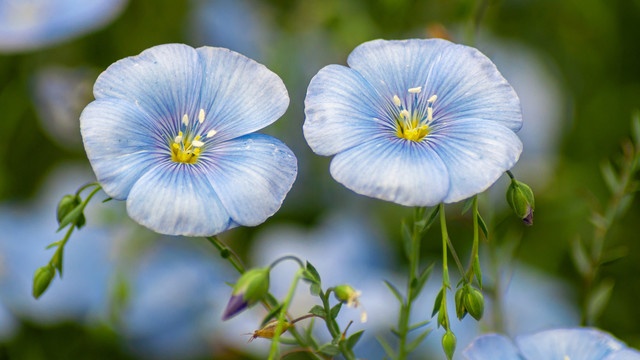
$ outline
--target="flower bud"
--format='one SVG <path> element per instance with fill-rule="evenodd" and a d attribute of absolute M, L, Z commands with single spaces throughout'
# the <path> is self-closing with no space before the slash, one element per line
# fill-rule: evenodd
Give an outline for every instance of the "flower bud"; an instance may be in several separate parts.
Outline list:
<path fill-rule="evenodd" d="M 466 316 L 467 312 L 467 311 L 464 304 L 464 299 L 467 291 L 467 287 L 463 286 L 457 290 L 455 296 L 456 314 L 459 320 L 461 320 Z"/>
<path fill-rule="evenodd" d="M 356 308 L 361 305 L 358 299 L 361 295 L 361 291 L 354 290 L 350 285 L 339 285 L 333 289 L 336 299 L 342 303 L 346 303 L 348 307 Z M 364 324 L 367 320 L 367 313 L 361 307 L 361 317 L 360 321 Z"/>
<path fill-rule="evenodd" d="M 535 208 L 534 196 L 530 187 L 522 182 L 513 179 L 508 188 L 506 194 L 506 198 L 508 203 L 516 215 L 524 221 L 526 225 L 532 225 L 533 221 L 533 212 Z"/>
<path fill-rule="evenodd" d="M 275 332 L 277 328 L 278 323 L 278 319 L 273 319 L 267 323 L 264 327 L 254 332 L 249 340 L 249 342 L 259 337 L 262 338 L 272 339 L 275 335 Z M 285 332 L 294 325 L 285 320 L 282 324 L 280 334 L 286 333 Z"/>
<path fill-rule="evenodd" d="M 268 292 L 269 286 L 269 274 L 270 268 L 264 268 L 252 269 L 245 272 L 234 286 L 230 299 L 223 315 L 223 320 L 227 320 L 243 311 L 257 302 L 263 299 Z"/>
<path fill-rule="evenodd" d="M 79 197 L 75 195 L 65 195 L 60 201 L 57 208 L 57 220 L 59 224 L 66 215 L 68 214 L 82 202 Z"/>
<path fill-rule="evenodd" d="M 37 299 L 46 291 L 48 287 L 55 275 L 55 268 L 50 264 L 39 268 L 35 271 L 33 281 L 33 288 L 32 292 L 33 296 Z"/>
<path fill-rule="evenodd" d="M 465 294 L 464 299 L 464 307 L 473 318 L 479 321 L 482 317 L 484 309 L 484 299 L 482 293 L 478 290 L 470 286 L 469 286 Z"/>
<path fill-rule="evenodd" d="M 447 330 L 442 339 L 442 344 L 445 354 L 446 354 L 448 359 L 452 359 L 456 346 L 456 338 L 454 334 L 449 330 Z"/>

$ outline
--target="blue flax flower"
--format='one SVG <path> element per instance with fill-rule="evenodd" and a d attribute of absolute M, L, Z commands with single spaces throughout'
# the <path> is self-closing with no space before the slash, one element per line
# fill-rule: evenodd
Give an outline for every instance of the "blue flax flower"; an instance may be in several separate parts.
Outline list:
<path fill-rule="evenodd" d="M 463 354 L 467 360 L 596 360 L 640 360 L 640 352 L 629 348 L 623 343 L 606 333 L 596 329 L 584 328 L 571 328 L 567 329 L 556 329 L 544 331 L 529 335 L 520 336 L 515 339 L 515 345 L 507 338 L 498 334 L 489 334 L 478 337 L 464 350 Z"/>
<path fill-rule="evenodd" d="M 348 67 L 337 65 L 326 66 L 311 80 L 305 102 L 304 136 L 315 153 L 326 156 L 335 155 L 330 166 L 331 174 L 336 180 L 357 193 L 409 206 L 431 206 L 441 202 L 450 203 L 462 200 L 487 189 L 505 171 L 515 164 L 522 150 L 522 143 L 515 134 L 522 126 L 521 104 L 516 94 L 491 61 L 476 49 L 437 39 L 422 40 L 414 39 L 401 41 L 376 40 L 359 45 L 348 57 Z"/>
<path fill-rule="evenodd" d="M 180 44 L 154 46 L 137 56 L 123 59 L 113 64 L 99 76 L 94 86 L 95 100 L 86 107 L 80 117 L 81 131 L 86 152 L 98 180 L 107 194 L 113 198 L 126 201 L 128 215 L 141 224 L 159 233 L 174 235 L 209 236 L 238 225 L 253 226 L 260 224 L 279 209 L 297 174 L 297 161 L 290 149 L 274 137 L 251 133 L 272 123 L 284 113 L 289 103 L 287 91 L 280 78 L 262 65 L 237 53 L 221 48 L 204 47 L 196 49 Z"/>
<path fill-rule="evenodd" d="M 32 50 L 45 46 L 61 42 L 104 26 L 120 14 L 129 0 L 0 0 L 0 52 L 8 53 Z"/>

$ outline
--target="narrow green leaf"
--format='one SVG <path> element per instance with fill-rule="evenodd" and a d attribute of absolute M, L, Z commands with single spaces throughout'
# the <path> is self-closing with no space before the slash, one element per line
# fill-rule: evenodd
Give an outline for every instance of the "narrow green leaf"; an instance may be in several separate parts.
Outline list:
<path fill-rule="evenodd" d="M 433 329 L 427 329 L 419 335 L 406 346 L 406 349 L 408 353 L 409 353 L 416 349 L 419 344 L 420 346 L 420 344 L 432 330 Z"/>
<path fill-rule="evenodd" d="M 413 292 L 412 293 L 412 297 L 411 301 L 412 301 L 417 298 L 420 294 L 430 275 L 434 266 L 434 262 L 433 262 L 425 268 L 423 270 L 419 275 L 416 282 L 416 285 Z"/>
<path fill-rule="evenodd" d="M 483 286 L 482 283 L 482 274 L 479 259 L 480 258 L 476 255 L 474 258 L 473 263 L 473 269 L 474 273 L 479 285 L 479 286 L 481 290 Z"/>
<path fill-rule="evenodd" d="M 606 218 L 601 215 L 597 213 L 593 213 L 589 220 L 595 227 L 601 230 L 607 230 L 609 226 L 609 222 Z"/>
<path fill-rule="evenodd" d="M 606 279 L 601 282 L 592 292 L 589 296 L 587 303 L 587 315 L 588 319 L 592 322 L 596 320 L 601 314 L 604 310 L 610 298 L 614 285 L 614 281 L 610 279 Z"/>
<path fill-rule="evenodd" d="M 407 259 L 411 259 L 412 253 L 412 234 L 408 226 L 404 220 L 403 220 L 401 224 L 401 233 L 404 252 Z"/>
<path fill-rule="evenodd" d="M 311 272 L 306 269 L 302 272 L 303 281 L 304 280 L 308 282 L 308 283 L 315 284 L 319 284 L 317 279 L 316 278 Z"/>
<path fill-rule="evenodd" d="M 320 286 L 318 283 L 314 283 L 310 285 L 310 291 L 311 295 L 315 296 L 319 296 L 319 295 L 321 292 L 322 291 Z"/>
<path fill-rule="evenodd" d="M 108 202 L 114 199 L 110 197 L 109 197 L 105 199 L 101 202 L 104 203 Z"/>
<path fill-rule="evenodd" d="M 460 213 L 464 214 L 470 209 L 473 204 L 474 197 L 469 197 L 471 198 L 466 199 L 463 204 L 462 212 Z"/>
<path fill-rule="evenodd" d="M 434 307 L 432 313 L 432 317 L 439 311 L 442 300 L 444 287 L 443 289 L 441 289 L 436 297 L 434 304 Z"/>
<path fill-rule="evenodd" d="M 63 272 L 63 247 L 59 247 L 54 254 L 52 258 L 52 263 L 54 266 L 58 271 L 60 277 L 62 278 Z"/>
<path fill-rule="evenodd" d="M 379 336 L 376 337 L 376 338 L 381 345 L 385 351 L 385 352 L 390 359 L 394 359 L 397 357 L 396 356 L 393 350 L 389 344 L 383 338 Z"/>
<path fill-rule="evenodd" d="M 626 246 L 621 246 L 614 248 L 607 251 L 603 255 L 602 259 L 600 263 L 601 266 L 610 264 L 624 257 L 628 254 L 629 250 Z"/>
<path fill-rule="evenodd" d="M 323 344 L 318 350 L 318 352 L 328 356 L 335 356 L 339 354 L 340 350 L 338 346 L 334 344 L 328 343 L 327 344 Z"/>
<path fill-rule="evenodd" d="M 404 304 L 404 298 L 400 293 L 398 289 L 392 284 L 389 281 L 385 280 L 384 281 L 385 284 L 393 294 L 398 300 L 401 304 Z"/>
<path fill-rule="evenodd" d="M 321 283 L 321 278 L 318 272 L 315 268 L 311 263 L 307 261 L 306 264 L 306 271 L 310 273 L 315 279 L 318 283 Z"/>
<path fill-rule="evenodd" d="M 331 318 L 334 319 L 336 318 L 340 311 L 343 303 L 341 302 L 331 308 L 330 312 L 331 314 Z"/>
<path fill-rule="evenodd" d="M 58 232 L 64 228 L 68 225 L 74 222 L 82 213 L 86 204 L 82 203 L 77 206 L 71 211 L 61 220 L 60 225 L 56 232 Z"/>
<path fill-rule="evenodd" d="M 437 218 L 439 213 L 439 206 L 436 206 L 432 208 L 432 209 L 427 217 L 427 218 L 426 222 L 424 226 L 421 230 L 421 232 L 423 232 L 427 231 Z"/>
<path fill-rule="evenodd" d="M 398 330 L 394 328 L 391 328 L 390 330 L 392 334 L 396 336 L 397 338 L 401 338 L 402 336 Z"/>
<path fill-rule="evenodd" d="M 274 308 L 266 315 L 261 324 L 261 328 L 265 326 L 269 321 L 277 317 L 279 314 L 282 308 L 282 305 L 277 306 L 279 307 Z"/>
<path fill-rule="evenodd" d="M 601 169 L 602 175 L 609 190 L 613 193 L 619 188 L 620 184 L 620 180 L 619 180 L 611 163 L 608 161 L 601 165 Z"/>
<path fill-rule="evenodd" d="M 49 244 L 45 249 L 47 250 L 59 245 L 61 243 L 60 241 L 56 241 L 56 242 Z"/>
<path fill-rule="evenodd" d="M 408 332 L 410 332 L 423 326 L 428 325 L 426 324 L 430 323 L 430 320 L 426 320 L 419 323 L 412 325 L 408 328 Z"/>
<path fill-rule="evenodd" d="M 309 314 L 310 313 L 323 318 L 326 318 L 326 313 L 323 307 L 319 305 L 315 305 L 309 310 Z"/>
<path fill-rule="evenodd" d="M 349 336 L 349 337 L 346 341 L 346 345 L 348 349 L 352 349 L 357 343 L 361 337 L 362 333 L 363 335 L 364 330 L 359 330 L 361 331 L 356 332 Z"/>
<path fill-rule="evenodd" d="M 489 237 L 489 232 L 485 222 L 480 214 L 478 212 L 478 219 L 479 225 L 484 235 L 487 240 Z"/>
<path fill-rule="evenodd" d="M 573 261 L 576 268 L 581 275 L 586 276 L 590 271 L 591 267 L 591 263 L 585 249 L 581 242 L 579 237 L 577 237 L 572 241 L 571 252 L 571 257 Z"/>

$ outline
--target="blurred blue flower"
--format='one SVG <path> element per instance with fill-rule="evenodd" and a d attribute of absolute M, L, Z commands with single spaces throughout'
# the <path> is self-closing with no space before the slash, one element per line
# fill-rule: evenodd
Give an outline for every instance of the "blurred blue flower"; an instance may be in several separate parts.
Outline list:
<path fill-rule="evenodd" d="M 114 264 L 110 256 L 111 241 L 115 234 L 115 230 L 101 225 L 95 220 L 74 235 L 65 248 L 64 257 L 64 275 L 60 278 L 56 278 L 48 291 L 37 301 L 31 295 L 33 274 L 36 268 L 46 264 L 53 254 L 53 250 L 44 250 L 47 245 L 59 239 L 61 235 L 54 233 L 57 226 L 55 211 L 57 203 L 64 193 L 76 192 L 78 182 L 92 180 L 90 169 L 65 166 L 56 170 L 44 184 L 43 188 L 32 204 L 0 204 L 0 226 L 3 230 L 0 236 L 0 301 L 13 316 L 42 324 L 74 320 L 82 323 L 99 321 L 105 312 L 107 296 L 107 284 Z M 91 209 L 87 209 L 90 218 L 94 219 L 98 217 Z M 5 324 L 0 319 L 0 334 Z"/>
<path fill-rule="evenodd" d="M 286 145 L 271 136 L 251 133 L 272 123 L 284 113 L 289 103 L 286 88 L 278 76 L 259 63 L 226 49 L 206 47 L 195 49 L 179 43 L 153 47 L 136 56 L 123 59 L 113 64 L 99 76 L 94 87 L 95 100 L 86 107 L 80 119 L 85 150 L 100 183 L 107 194 L 113 198 L 126 201 L 128 215 L 139 223 L 159 233 L 174 235 L 210 236 L 239 225 L 254 226 L 263 222 L 279 209 L 297 174 L 296 158 Z"/>
<path fill-rule="evenodd" d="M 469 360 L 538 360 L 542 359 L 557 360 L 636 360 L 640 359 L 640 352 L 627 348 L 624 344 L 607 333 L 596 329 L 584 328 L 570 328 L 548 330 L 533 334 L 520 336 L 515 339 L 515 345 L 507 337 L 497 334 L 489 334 L 478 337 L 475 341 L 464 350 L 463 354 Z"/>
<path fill-rule="evenodd" d="M 0 52 L 6 53 L 26 51 L 61 42 L 102 27 L 118 16 L 127 4 L 127 0 L 94 0 L 90 1 L 82 0 L 0 0 Z"/>
<path fill-rule="evenodd" d="M 322 69 L 310 82 L 305 103 L 304 135 L 312 150 L 320 155 L 335 155 L 329 168 L 334 179 L 357 193 L 409 206 L 427 206 L 460 201 L 486 189 L 517 162 L 523 146 L 515 133 L 522 125 L 520 102 L 516 94 L 491 61 L 476 49 L 438 39 L 422 40 L 414 39 L 402 41 L 376 40 L 362 44 L 351 53 L 347 61 L 350 67 L 330 65 Z"/>

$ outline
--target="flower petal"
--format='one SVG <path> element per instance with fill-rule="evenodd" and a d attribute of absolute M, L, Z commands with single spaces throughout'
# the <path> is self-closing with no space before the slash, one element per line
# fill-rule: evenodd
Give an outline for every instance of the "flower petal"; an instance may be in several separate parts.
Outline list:
<path fill-rule="evenodd" d="M 206 120 L 203 124 L 205 133 L 212 129 L 216 131 L 216 141 L 223 141 L 241 136 L 263 128 L 272 123 L 284 114 L 289 104 L 289 98 L 285 85 L 277 75 L 262 65 L 240 54 L 224 48 L 203 47 L 196 49 L 201 59 L 203 79 L 201 91 L 201 101 L 199 107 L 205 110 Z"/>
<path fill-rule="evenodd" d="M 200 236 L 211 236 L 226 230 L 232 226 L 229 216 L 217 195 L 207 180 L 203 167 L 196 164 L 166 162 L 151 169 L 138 180 L 133 187 L 127 199 L 127 212 L 132 219 L 154 231 L 164 234 L 173 235 Z"/>
<path fill-rule="evenodd" d="M 433 149 L 440 157 L 447 167 L 451 182 L 448 195 L 443 200 L 447 203 L 456 202 L 482 192 L 490 186 L 507 170 L 513 167 L 517 161 L 522 151 L 522 143 L 513 131 L 497 123 L 484 121 L 476 119 L 466 119 L 453 122 L 434 124 L 431 131 L 426 140 L 433 145 Z"/>
<path fill-rule="evenodd" d="M 348 65 L 358 72 L 382 93 L 393 92 L 399 95 L 405 94 L 409 88 L 420 87 L 427 96 L 438 95 L 434 106 L 434 121 L 443 120 L 451 121 L 460 118 L 475 118 L 499 122 L 513 131 L 519 130 L 522 125 L 522 118 L 520 102 L 515 92 L 490 60 L 475 48 L 455 44 L 439 39 L 413 39 L 400 41 L 375 40 L 359 45 L 348 57 Z"/>
<path fill-rule="evenodd" d="M 407 206 L 431 206 L 440 203 L 447 194 L 449 187 L 449 175 L 445 165 L 430 145 L 425 142 L 415 142 L 395 137 L 397 138 L 381 138 L 370 141 L 337 154 L 331 162 L 330 171 L 334 179 L 356 193 L 393 202 Z"/>
<path fill-rule="evenodd" d="M 601 360 L 611 353 L 619 350 L 623 348 L 624 344 L 617 340 L 607 333 L 593 329 L 583 328 L 579 329 L 557 329 L 540 332 L 530 335 L 520 336 L 514 339 L 523 356 L 527 359 L 564 359 L 567 357 L 573 360 L 577 359 L 584 360 Z"/>
<path fill-rule="evenodd" d="M 395 128 L 390 123 L 383 120 L 386 116 L 384 106 L 384 99 L 379 96 L 376 91 L 358 72 L 339 65 L 329 65 L 320 70 L 310 82 L 305 100 L 305 120 L 303 128 L 305 138 L 312 149 L 317 154 L 326 156 L 335 154 L 367 141 L 374 137 L 381 136 L 388 132 L 395 132 Z M 386 100 L 388 106 L 392 106 L 390 97 Z"/>
<path fill-rule="evenodd" d="M 94 94 L 97 99 L 113 97 L 127 100 L 137 105 L 150 115 L 169 134 L 174 136 L 178 133 L 183 115 L 187 114 L 190 119 L 196 120 L 199 110 L 197 106 L 200 99 L 200 91 L 202 79 L 200 60 L 197 52 L 191 47 L 181 44 L 167 44 L 153 47 L 146 50 L 137 56 L 129 57 L 118 61 L 107 68 L 98 78 L 94 86 Z"/>
<path fill-rule="evenodd" d="M 80 128 L 84 143 L 86 153 L 98 180 L 107 194 L 115 199 L 121 200 L 125 199 L 134 183 L 152 166 L 162 159 L 167 157 L 158 146 L 158 139 L 157 128 L 152 128 L 153 120 L 134 105 L 128 102 L 117 99 L 104 99 L 92 102 L 85 108 L 80 117 Z"/>
<path fill-rule="evenodd" d="M 606 357 L 604 360 L 640 360 L 640 352 L 637 351 L 633 349 L 622 349 L 624 350 L 617 351 Z"/>
<path fill-rule="evenodd" d="M 520 360 L 521 358 L 518 354 L 517 349 L 509 339 L 502 335 L 498 334 L 488 334 L 477 337 L 467 348 L 463 349 L 463 356 L 469 360 Z"/>
<path fill-rule="evenodd" d="M 227 212 L 234 222 L 244 226 L 254 226 L 263 222 L 279 209 L 286 195 L 291 188 L 297 174 L 297 161 L 294 155 L 288 147 L 276 138 L 261 134 L 250 134 L 227 142 L 216 144 L 206 150 L 199 160 L 208 168 L 207 175 L 210 184 L 218 195 Z"/>

